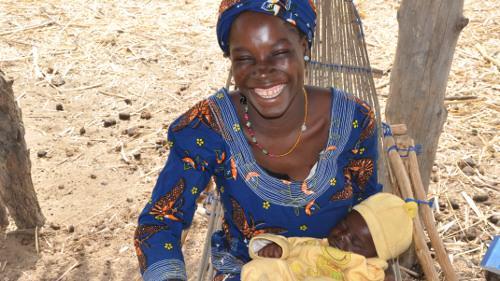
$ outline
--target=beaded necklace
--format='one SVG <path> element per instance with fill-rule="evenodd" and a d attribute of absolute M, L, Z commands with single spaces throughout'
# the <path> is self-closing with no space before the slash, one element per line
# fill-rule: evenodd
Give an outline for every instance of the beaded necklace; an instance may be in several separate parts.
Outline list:
<path fill-rule="evenodd" d="M 260 144 L 256 139 L 255 132 L 252 128 L 252 124 L 249 118 L 248 110 L 249 108 L 247 103 L 246 98 L 241 98 L 241 102 L 244 106 L 244 113 L 243 117 L 245 121 L 245 126 L 251 138 L 251 143 L 261 150 L 260 151 L 267 156 L 277 158 L 286 156 L 292 153 L 297 147 L 301 139 L 302 134 L 307 128 L 306 124 L 308 112 L 308 96 L 307 91 L 303 88 L 305 103 L 304 115 L 304 119 L 299 131 L 299 133 L 296 140 L 290 149 L 286 152 L 282 154 L 275 154 L 271 153 Z"/>
<path fill-rule="evenodd" d="M 216 121 L 222 129 L 225 142 L 229 148 L 230 156 L 234 161 L 239 179 L 243 180 L 261 199 L 280 206 L 303 207 L 329 190 L 333 188 L 335 192 L 339 191 L 343 188 L 342 172 L 339 168 L 338 158 L 346 148 L 351 135 L 352 125 L 355 109 L 355 103 L 349 95 L 335 89 L 331 89 L 332 97 L 330 113 L 331 117 L 328 141 L 325 149 L 320 153 L 316 169 L 313 175 L 304 181 L 283 181 L 270 175 L 258 165 L 248 140 L 240 128 L 240 120 L 227 90 L 223 88 L 209 99 L 214 102 L 216 109 L 220 111 L 220 117 L 216 117 Z M 305 182 L 310 192 L 302 192 Z M 335 145 L 336 149 L 331 150 L 327 148 Z M 339 183 L 332 180 L 337 176 Z"/>

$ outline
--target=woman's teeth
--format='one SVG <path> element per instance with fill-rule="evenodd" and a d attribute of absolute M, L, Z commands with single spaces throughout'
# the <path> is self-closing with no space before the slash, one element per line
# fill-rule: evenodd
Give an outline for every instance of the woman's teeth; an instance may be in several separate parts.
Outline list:
<path fill-rule="evenodd" d="M 256 88 L 254 89 L 255 93 L 259 95 L 261 97 L 267 99 L 271 99 L 276 97 L 281 93 L 285 86 L 285 84 L 280 84 L 282 85 L 277 85 L 270 88 L 265 89 L 261 88 Z"/>

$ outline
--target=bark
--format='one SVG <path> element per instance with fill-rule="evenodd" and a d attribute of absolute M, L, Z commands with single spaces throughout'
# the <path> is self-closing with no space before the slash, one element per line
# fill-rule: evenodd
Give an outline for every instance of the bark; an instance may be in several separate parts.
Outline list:
<path fill-rule="evenodd" d="M 7 227 L 9 223 L 8 221 L 7 212 L 5 205 L 0 196 L 0 234 L 2 230 L 2 229 Z"/>
<path fill-rule="evenodd" d="M 24 128 L 21 116 L 21 112 L 16 103 L 12 88 L 12 81 L 6 81 L 1 71 L 0 74 L 0 196 L 2 200 L 19 229 L 33 228 L 44 225 L 45 219 L 41 211 L 33 185 L 31 175 L 31 164 L 29 155 L 24 138 Z"/>
<path fill-rule="evenodd" d="M 423 184 L 427 191 L 431 171 L 434 161 L 439 139 L 447 114 L 444 102 L 447 82 L 455 49 L 460 32 L 467 25 L 468 20 L 462 16 L 464 0 L 403 0 L 398 12 L 399 34 L 395 60 L 391 73 L 389 97 L 386 108 L 386 119 L 391 124 L 407 123 L 409 137 L 414 139 L 417 144 L 421 144 L 423 148 L 419 161 L 419 166 Z"/>

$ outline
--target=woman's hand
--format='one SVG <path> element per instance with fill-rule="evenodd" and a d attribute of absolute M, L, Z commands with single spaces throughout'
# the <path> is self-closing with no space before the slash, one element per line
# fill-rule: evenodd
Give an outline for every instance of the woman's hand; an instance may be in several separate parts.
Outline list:
<path fill-rule="evenodd" d="M 280 258 L 282 255 L 282 248 L 277 244 L 273 242 L 270 243 L 258 251 L 257 255 L 261 257 L 274 258 Z"/>

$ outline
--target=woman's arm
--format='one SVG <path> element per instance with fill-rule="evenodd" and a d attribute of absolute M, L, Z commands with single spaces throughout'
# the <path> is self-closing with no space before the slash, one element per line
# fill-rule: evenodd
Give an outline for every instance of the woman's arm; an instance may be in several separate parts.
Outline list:
<path fill-rule="evenodd" d="M 215 161 L 213 147 L 218 140 L 217 135 L 207 126 L 199 124 L 194 126 L 183 124 L 181 129 L 174 131 L 179 125 L 182 118 L 172 124 L 169 130 L 168 139 L 171 146 L 169 157 L 164 168 L 160 174 L 149 201 L 140 215 L 139 222 L 134 238 L 134 242 L 142 274 L 144 280 L 187 280 L 180 239 L 182 230 L 190 226 L 196 207 L 196 199 L 206 186 L 212 174 Z"/>
<path fill-rule="evenodd" d="M 377 168 L 377 162 L 379 154 L 378 147 L 378 139 L 376 122 L 373 109 L 362 100 L 356 99 L 358 113 L 353 121 L 353 126 L 359 135 L 358 139 L 351 150 L 352 158 L 347 168 L 350 174 L 353 186 L 359 202 L 382 190 L 382 185 L 378 183 Z"/>

